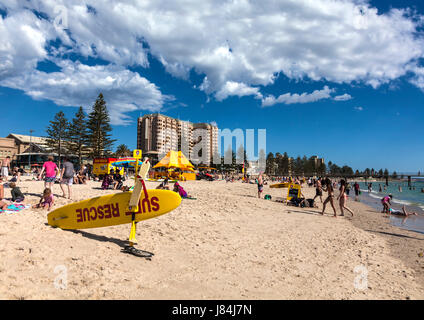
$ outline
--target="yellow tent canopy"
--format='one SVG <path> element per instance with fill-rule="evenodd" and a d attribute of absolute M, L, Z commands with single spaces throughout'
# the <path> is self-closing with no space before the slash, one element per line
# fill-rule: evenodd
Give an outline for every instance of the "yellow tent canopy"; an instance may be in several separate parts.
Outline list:
<path fill-rule="evenodd" d="M 190 162 L 181 151 L 178 151 L 178 160 L 180 164 L 184 170 L 189 169 L 187 170 L 193 171 L 194 166 L 190 163 Z"/>
<path fill-rule="evenodd" d="M 169 168 L 179 168 L 183 170 L 188 170 L 192 171 L 193 167 L 194 167 L 184 155 L 181 151 L 174 151 L 170 150 L 164 158 L 159 161 L 153 168 L 158 168 L 162 167 Z"/>

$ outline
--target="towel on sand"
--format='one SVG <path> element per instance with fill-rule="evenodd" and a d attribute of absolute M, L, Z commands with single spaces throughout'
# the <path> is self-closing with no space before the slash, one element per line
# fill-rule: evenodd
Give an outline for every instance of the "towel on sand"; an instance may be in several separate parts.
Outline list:
<path fill-rule="evenodd" d="M 0 213 L 5 213 L 10 214 L 15 213 L 28 208 L 30 207 L 30 205 L 26 205 L 18 203 L 13 203 L 9 205 L 8 206 L 6 210 L 1 210 L 0 208 Z"/>

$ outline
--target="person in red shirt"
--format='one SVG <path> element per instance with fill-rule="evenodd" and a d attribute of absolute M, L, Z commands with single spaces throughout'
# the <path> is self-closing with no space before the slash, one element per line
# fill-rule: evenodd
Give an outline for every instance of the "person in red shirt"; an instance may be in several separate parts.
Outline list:
<path fill-rule="evenodd" d="M 44 172 L 45 174 L 44 180 L 45 182 L 45 188 L 49 188 L 51 191 L 57 175 L 60 173 L 58 168 L 56 164 L 52 161 L 54 160 L 53 156 L 49 156 L 48 159 L 43 165 L 40 175 L 39 174 L 39 178 L 40 180 Z"/>

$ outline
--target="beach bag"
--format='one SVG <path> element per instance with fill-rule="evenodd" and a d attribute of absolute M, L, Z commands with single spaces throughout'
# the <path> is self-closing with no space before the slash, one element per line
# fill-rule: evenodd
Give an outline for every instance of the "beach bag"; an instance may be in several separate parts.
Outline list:
<path fill-rule="evenodd" d="M 272 199 L 271 195 L 267 194 L 268 195 L 265 195 L 264 199 L 267 200 L 271 200 Z"/>

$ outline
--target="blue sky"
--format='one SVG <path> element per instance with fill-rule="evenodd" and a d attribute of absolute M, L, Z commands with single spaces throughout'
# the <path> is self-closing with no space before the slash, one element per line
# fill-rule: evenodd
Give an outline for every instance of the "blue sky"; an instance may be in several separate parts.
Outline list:
<path fill-rule="evenodd" d="M 63 110 L 68 118 L 72 118 L 80 104 L 89 111 L 99 92 L 103 92 L 111 114 L 114 138 L 132 148 L 136 148 L 136 119 L 141 114 L 156 112 L 194 122 L 216 122 L 220 128 L 267 129 L 267 152 L 286 152 L 292 157 L 318 155 L 341 166 L 348 165 L 355 169 L 380 168 L 405 172 L 424 171 L 424 145 L 421 127 L 424 116 L 424 38 L 422 32 L 424 5 L 418 1 L 344 1 L 337 4 L 327 0 L 316 0 L 317 7 L 311 8 L 306 1 L 291 2 L 284 0 L 258 5 L 248 1 L 220 1 L 215 5 L 211 2 L 184 1 L 184 7 L 177 2 L 164 13 L 162 1 L 145 2 L 144 8 L 111 5 L 108 0 L 96 1 L 58 1 L 56 5 L 39 1 L 29 3 L 6 1 L 0 5 L 0 37 L 5 45 L 0 50 L 0 89 L 0 109 L 2 113 L 1 137 L 11 132 L 29 134 L 30 129 L 35 130 L 34 135 L 44 135 L 48 123 L 58 111 Z"/>

